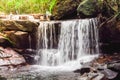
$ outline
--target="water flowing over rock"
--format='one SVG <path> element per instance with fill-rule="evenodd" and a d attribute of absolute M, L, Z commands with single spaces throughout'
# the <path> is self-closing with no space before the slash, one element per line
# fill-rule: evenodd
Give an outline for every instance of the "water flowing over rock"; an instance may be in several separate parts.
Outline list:
<path fill-rule="evenodd" d="M 70 61 L 72 62 L 73 60 L 73 65 L 78 59 L 78 61 L 85 62 L 90 60 L 93 59 L 89 57 L 85 58 L 88 60 L 84 60 L 84 56 L 88 55 L 95 54 L 99 53 L 98 44 L 98 35 L 97 24 L 98 22 L 96 18 L 92 18 L 94 19 L 75 20 L 63 21 L 58 21 L 44 22 L 40 22 L 40 25 L 38 29 L 38 47 L 37 45 L 38 51 L 38 55 L 34 58 L 38 59 L 38 64 L 48 66 L 52 66 L 61 65 L 65 63 L 68 63 L 68 65 Z M 55 28 L 59 28 L 60 26 L 60 34 L 59 31 L 57 35 L 55 34 L 55 30 L 58 30 L 58 29 Z M 58 48 L 54 47 L 55 42 L 59 42 L 58 43 L 57 47 Z M 54 25 L 57 24 L 58 24 L 57 27 Z M 57 41 L 57 37 L 59 38 L 58 41 Z M 77 63 L 80 64 L 80 62 Z"/>

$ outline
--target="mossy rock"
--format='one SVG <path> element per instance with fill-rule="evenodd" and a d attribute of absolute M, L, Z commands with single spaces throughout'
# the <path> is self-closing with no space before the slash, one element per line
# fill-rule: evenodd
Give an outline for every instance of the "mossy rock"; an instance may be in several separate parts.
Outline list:
<path fill-rule="evenodd" d="M 3 21 L 5 20 L 2 21 L 1 19 L 0 24 L 0 31 L 6 31 L 4 30 L 10 31 L 8 30 L 22 31 L 31 32 L 36 28 L 34 27 L 38 27 L 38 24 L 30 21 L 15 21 L 7 20 Z"/>
<path fill-rule="evenodd" d="M 27 32 L 19 31 L 5 31 L 3 32 L 7 35 L 8 39 L 10 39 L 12 41 L 13 47 L 20 48 L 29 48 L 29 34 Z"/>
<path fill-rule="evenodd" d="M 102 1 L 100 0 L 83 0 L 79 5 L 77 9 L 78 14 L 79 12 L 80 17 L 85 17 L 83 16 L 89 17 L 93 17 L 97 16 L 97 13 L 98 15 L 101 11 L 102 7 Z"/>
<path fill-rule="evenodd" d="M 57 20 L 62 19 L 68 19 L 72 17 L 77 16 L 77 10 L 76 9 L 79 4 L 81 1 L 82 0 L 57 0 L 56 6 L 54 7 L 52 15 L 53 15 L 53 19 Z"/>

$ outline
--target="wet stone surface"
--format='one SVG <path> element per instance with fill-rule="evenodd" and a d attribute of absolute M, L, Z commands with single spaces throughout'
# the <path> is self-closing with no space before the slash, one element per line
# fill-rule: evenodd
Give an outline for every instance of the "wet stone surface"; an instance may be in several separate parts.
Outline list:
<path fill-rule="evenodd" d="M 0 47 L 0 66 L 11 65 L 17 65 L 21 64 L 26 63 L 26 62 L 23 56 L 20 55 L 12 49 L 10 48 L 4 48 Z"/>
<path fill-rule="evenodd" d="M 80 75 L 80 80 L 120 80 L 120 58 L 119 60 L 120 55 L 117 53 L 110 55 L 105 55 L 107 54 L 103 55 L 102 55 L 97 59 L 96 59 L 93 61 L 92 62 L 83 64 L 83 68 L 75 70 L 74 72 L 76 73 L 80 73 L 81 77 Z"/>

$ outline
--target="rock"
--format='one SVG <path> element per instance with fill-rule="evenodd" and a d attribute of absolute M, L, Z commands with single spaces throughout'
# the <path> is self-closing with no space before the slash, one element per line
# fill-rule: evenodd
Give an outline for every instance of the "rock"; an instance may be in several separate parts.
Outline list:
<path fill-rule="evenodd" d="M 113 79 L 117 77 L 118 73 L 109 69 L 105 69 L 101 72 L 107 77 L 105 78 L 112 79 Z"/>
<path fill-rule="evenodd" d="M 16 21 L 16 23 L 17 23 L 24 26 L 25 27 L 21 28 L 22 31 L 31 32 L 36 32 L 36 29 L 39 25 L 39 23 L 35 22 L 31 21 L 33 22 L 29 21 Z"/>
<path fill-rule="evenodd" d="M 91 73 L 84 74 L 79 77 L 78 80 L 107 80 L 104 75 L 105 74 L 100 73 L 96 73 L 90 72 Z"/>
<path fill-rule="evenodd" d="M 28 21 L 17 21 L 11 20 L 13 21 L 9 20 L 3 20 L 1 21 L 0 22 L 0 29 L 1 31 L 6 30 L 10 30 L 21 31 L 25 31 L 30 32 L 34 31 L 37 26 L 38 28 L 38 24 L 34 22 Z"/>
<path fill-rule="evenodd" d="M 0 45 L 4 47 L 7 47 L 11 46 L 9 47 L 24 48 L 31 48 L 35 49 L 36 47 L 36 42 L 37 36 L 36 38 L 37 27 L 40 25 L 36 22 L 26 21 L 17 21 L 11 20 L 13 21 L 7 20 L 3 20 L 1 21 L 0 22 L 0 29 L 2 33 L 3 34 L 7 35 L 6 38 L 1 37 L 0 40 Z"/>
<path fill-rule="evenodd" d="M 20 31 L 14 32 L 16 31 L 4 31 L 4 32 L 7 36 L 12 42 L 14 47 L 19 48 L 29 48 L 29 34 L 26 32 Z"/>
<path fill-rule="evenodd" d="M 0 36 L 0 43 L 4 43 L 6 40 L 3 36 Z"/>
<path fill-rule="evenodd" d="M 120 48 L 120 33 L 119 24 L 120 22 L 115 19 L 114 19 L 110 20 L 110 21 L 105 23 L 102 27 L 99 28 L 99 39 L 102 45 L 100 46 L 102 53 L 110 53 L 119 52 L 120 51 L 119 46 Z"/>
<path fill-rule="evenodd" d="M 90 72 L 90 68 L 80 68 L 82 69 L 78 69 L 73 72 L 78 73 L 80 73 L 82 75 L 85 73 L 89 73 Z"/>
<path fill-rule="evenodd" d="M 0 46 L 7 47 L 12 46 L 12 45 L 5 37 L 1 36 L 0 37 Z"/>
<path fill-rule="evenodd" d="M 28 64 L 35 64 L 36 63 L 35 56 L 37 52 L 36 50 L 32 49 L 27 49 L 23 50 L 20 52 L 21 56 L 22 54 Z"/>
<path fill-rule="evenodd" d="M 89 73 L 88 76 L 90 80 L 105 80 L 105 75 L 101 73 Z"/>
<path fill-rule="evenodd" d="M 107 68 L 120 73 L 120 61 L 118 62 L 113 62 L 108 64 L 107 67 Z"/>
<path fill-rule="evenodd" d="M 10 48 L 5 48 L 5 49 L 1 47 L 0 46 L 0 50 L 3 50 L 1 51 L 0 52 L 0 66 L 11 65 L 17 65 L 21 64 L 26 63 L 25 58 L 24 60 L 23 56 L 20 55 L 16 52 Z"/>
<path fill-rule="evenodd" d="M 80 17 L 95 17 L 101 12 L 101 8 L 102 2 L 99 0 L 83 0 L 80 4 L 77 9 L 78 14 L 79 12 Z"/>
<path fill-rule="evenodd" d="M 53 19 L 57 20 L 60 19 L 68 19 L 74 17 L 74 19 L 76 15 L 77 17 L 77 10 L 76 9 L 79 4 L 81 1 L 82 0 L 57 0 L 57 4 L 56 2 L 57 5 L 54 7 L 53 12 L 55 13 L 52 13 L 53 17 Z"/>
<path fill-rule="evenodd" d="M 0 80 L 7 80 L 7 78 L 3 78 L 5 77 L 0 76 Z"/>

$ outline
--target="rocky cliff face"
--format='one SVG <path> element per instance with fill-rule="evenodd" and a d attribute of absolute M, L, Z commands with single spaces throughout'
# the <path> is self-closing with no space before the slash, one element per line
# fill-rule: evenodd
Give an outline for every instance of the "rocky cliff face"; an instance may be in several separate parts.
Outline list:
<path fill-rule="evenodd" d="M 25 21 L 26 20 L 22 21 L 24 20 L 20 21 L 22 20 L 17 21 L 13 20 L 1 20 L 0 23 L 0 61 L 1 59 L 0 63 L 1 63 L 0 65 L 4 66 L 5 65 L 17 65 L 26 63 L 26 61 L 30 63 L 31 62 L 32 64 L 33 60 L 33 57 L 31 61 L 31 52 L 28 53 L 23 50 L 30 49 L 35 49 L 36 47 L 36 40 L 37 42 L 36 38 L 37 39 L 36 35 L 37 29 L 39 25 L 37 22 Z M 6 57 L 7 53 L 8 54 L 12 56 L 8 56 Z M 8 48 L 9 47 L 11 48 Z M 35 52 L 34 53 L 35 55 Z M 27 55 L 29 56 L 26 56 Z"/>
<path fill-rule="evenodd" d="M 120 52 L 120 21 L 118 20 L 115 19 L 117 18 L 113 18 L 113 19 L 103 24 L 99 29 L 100 46 L 103 53 L 111 53 Z"/>

